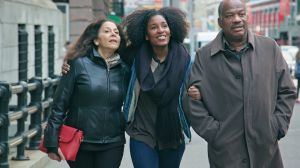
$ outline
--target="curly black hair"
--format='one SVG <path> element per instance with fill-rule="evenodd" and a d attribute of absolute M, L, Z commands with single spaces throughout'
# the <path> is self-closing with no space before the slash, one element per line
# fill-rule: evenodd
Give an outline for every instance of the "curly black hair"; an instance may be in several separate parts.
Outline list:
<path fill-rule="evenodd" d="M 173 40 L 179 42 L 183 42 L 184 39 L 187 35 L 189 26 L 187 22 L 186 14 L 181 10 L 177 8 L 171 7 L 165 7 L 158 10 L 152 9 L 140 9 L 135 11 L 127 16 L 123 21 L 122 25 L 125 31 L 125 34 L 127 38 L 129 47 L 133 47 L 134 48 L 139 47 L 142 43 L 146 41 L 147 27 L 147 25 L 152 16 L 160 15 L 163 16 L 166 20 L 170 30 L 171 36 L 171 40 Z"/>

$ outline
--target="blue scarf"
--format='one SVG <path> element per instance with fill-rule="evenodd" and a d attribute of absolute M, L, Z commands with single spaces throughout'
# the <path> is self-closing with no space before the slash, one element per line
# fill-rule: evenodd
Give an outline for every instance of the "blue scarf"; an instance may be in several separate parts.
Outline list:
<path fill-rule="evenodd" d="M 135 65 L 136 67 L 137 78 L 141 86 L 141 90 L 149 93 L 150 97 L 157 106 L 156 133 L 157 138 L 159 142 L 163 145 L 168 148 L 172 147 L 176 147 L 182 143 L 183 139 L 182 131 L 181 126 L 179 121 L 179 117 L 177 109 L 178 105 L 178 99 L 180 91 L 181 86 L 184 81 L 184 77 L 190 61 L 190 57 L 183 45 L 177 42 L 171 41 L 169 47 L 168 54 L 165 61 L 165 68 L 162 73 L 161 77 L 155 83 L 152 71 L 150 65 L 154 54 L 150 44 L 146 43 L 142 44 L 141 49 L 137 52 Z"/>

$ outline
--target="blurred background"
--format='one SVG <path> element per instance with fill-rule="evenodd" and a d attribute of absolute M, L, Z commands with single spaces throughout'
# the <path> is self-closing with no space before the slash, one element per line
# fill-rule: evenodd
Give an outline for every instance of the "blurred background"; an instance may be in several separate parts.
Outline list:
<path fill-rule="evenodd" d="M 105 16 L 118 23 L 125 17 L 134 10 L 140 8 L 153 8 L 158 9 L 165 6 L 170 6 L 177 7 L 186 12 L 190 25 L 190 31 L 189 35 L 184 42 L 193 58 L 196 49 L 202 46 L 215 37 L 219 27 L 217 22 L 218 14 L 217 10 L 220 0 L 0 0 L 0 60 L 1 64 L 0 73 L 0 80 L 12 82 L 24 80 L 33 76 L 40 76 L 45 77 L 59 74 L 60 68 L 59 68 L 66 49 L 65 43 L 75 41 L 88 23 L 100 17 Z M 286 46 L 283 48 L 286 59 L 290 66 L 295 60 L 294 58 L 300 44 L 300 0 L 248 0 L 247 4 L 249 20 L 249 26 L 251 30 L 258 34 L 270 37 L 276 40 L 280 46 Z"/>
<path fill-rule="evenodd" d="M 186 12 L 190 26 L 189 35 L 185 38 L 184 44 L 194 59 L 196 49 L 202 47 L 214 38 L 220 30 L 217 21 L 219 0 L 0 0 L 0 168 L 8 168 L 9 163 L 13 168 L 18 168 L 17 164 L 25 163 L 31 165 L 26 161 L 28 154 L 32 162 L 42 161 L 40 152 L 34 150 L 30 153 L 27 147 L 30 141 L 30 149 L 36 149 L 42 133 L 41 124 L 41 116 L 50 111 L 52 100 L 47 88 L 57 83 L 57 78 L 60 74 L 63 59 L 70 42 L 74 42 L 89 23 L 101 17 L 107 17 L 117 23 L 121 23 L 122 19 L 137 8 L 153 8 L 157 9 L 167 6 L 177 7 Z M 289 67 L 291 76 L 294 77 L 296 59 L 295 58 L 300 46 L 300 0 L 247 0 L 247 5 L 250 29 L 257 34 L 270 37 L 280 45 L 283 55 Z M 298 103 L 295 107 L 288 136 L 280 142 L 284 162 L 287 168 L 298 168 L 300 163 L 299 141 L 300 135 L 300 107 Z M 183 167 L 190 168 L 201 167 L 205 168 L 209 167 L 207 158 L 205 141 L 193 133 L 194 140 L 187 147 L 183 160 Z M 43 94 L 38 101 L 29 92 L 33 94 L 35 84 L 28 79 L 40 80 Z M 121 168 L 127 168 L 132 167 L 127 144 Z M 52 162 L 47 167 L 61 167 Z M 13 160 L 23 160 L 24 162 L 12 161 L 11 156 L 17 156 Z M 17 109 L 9 108 L 17 105 Z M 34 104 L 40 105 L 33 109 Z M 42 122 L 46 123 L 46 116 Z M 35 101 L 30 103 L 29 98 Z M 34 134 L 29 130 L 35 130 Z M 40 116 L 31 117 L 37 114 Z M 9 90 L 9 94 L 4 93 Z M 24 165 L 18 167 L 25 168 Z"/>

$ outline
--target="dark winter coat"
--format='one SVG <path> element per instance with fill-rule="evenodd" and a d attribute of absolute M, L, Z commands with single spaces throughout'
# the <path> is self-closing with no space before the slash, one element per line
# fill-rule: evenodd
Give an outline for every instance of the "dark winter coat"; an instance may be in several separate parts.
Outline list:
<path fill-rule="evenodd" d="M 291 79 L 287 64 L 282 56 L 280 48 L 275 41 L 269 38 L 248 33 L 249 48 L 241 55 L 240 60 L 232 56 L 224 54 L 224 49 L 223 34 L 221 31 L 216 38 L 209 44 L 198 50 L 190 76 L 189 85 L 196 85 L 200 90 L 202 96 L 202 100 L 193 100 L 186 96 L 184 100 L 186 101 L 185 111 L 191 125 L 196 132 L 208 142 L 208 155 L 211 168 L 283 168 L 283 165 L 278 145 L 278 140 L 286 135 L 289 125 L 296 97 L 295 87 Z"/>
<path fill-rule="evenodd" d="M 80 57 L 70 62 L 70 71 L 65 75 L 63 75 L 61 79 L 55 95 L 51 114 L 45 132 L 45 147 L 58 147 L 58 137 L 59 129 L 66 115 L 67 115 L 66 119 L 64 123 L 79 129 L 83 131 L 84 135 L 84 142 L 95 143 L 100 143 L 125 142 L 125 137 L 124 133 L 125 129 L 125 119 L 121 110 L 127 89 L 129 74 L 129 68 L 120 60 L 112 67 L 108 68 L 104 59 L 98 55 L 99 56 L 95 56 L 92 51 L 88 56 Z"/>

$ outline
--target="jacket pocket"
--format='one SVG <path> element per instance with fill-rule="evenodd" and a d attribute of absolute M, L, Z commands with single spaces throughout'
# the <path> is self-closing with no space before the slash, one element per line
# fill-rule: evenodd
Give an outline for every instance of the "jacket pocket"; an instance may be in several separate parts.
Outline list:
<path fill-rule="evenodd" d="M 220 148 L 221 146 L 219 137 L 221 128 L 222 126 L 222 125 L 219 121 L 219 125 L 218 129 L 215 130 L 215 135 L 211 142 L 212 146 L 216 149 Z"/>
<path fill-rule="evenodd" d="M 273 138 L 276 142 L 278 139 L 278 132 L 279 132 L 277 120 L 275 115 L 272 116 L 271 125 Z"/>

